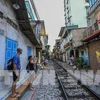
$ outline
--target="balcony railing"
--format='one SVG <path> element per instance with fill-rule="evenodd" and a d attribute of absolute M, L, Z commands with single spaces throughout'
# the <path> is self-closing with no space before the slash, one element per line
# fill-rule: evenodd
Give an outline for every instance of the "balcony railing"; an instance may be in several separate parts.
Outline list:
<path fill-rule="evenodd" d="M 99 27 L 97 22 L 95 23 L 90 27 L 86 29 L 83 33 L 83 38 L 85 38 L 91 35 L 92 34 L 94 34 L 98 29 L 99 31 Z"/>
<path fill-rule="evenodd" d="M 87 12 L 89 13 L 87 14 L 91 14 L 100 4 L 100 0 L 98 0 L 90 7 L 89 7 Z"/>

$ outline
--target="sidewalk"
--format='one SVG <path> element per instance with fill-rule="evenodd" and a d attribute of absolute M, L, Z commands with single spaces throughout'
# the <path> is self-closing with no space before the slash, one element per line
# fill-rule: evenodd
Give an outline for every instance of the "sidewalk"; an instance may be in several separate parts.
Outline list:
<path fill-rule="evenodd" d="M 71 74 L 76 78 L 79 80 L 81 80 L 81 82 L 85 85 L 86 85 L 91 89 L 98 95 L 100 96 L 100 70 L 98 70 L 98 71 L 95 75 L 92 70 L 89 70 L 87 73 L 86 70 L 80 70 L 82 71 L 77 70 L 74 70 L 73 66 L 71 66 L 66 63 L 61 62 L 56 60 L 56 62 L 64 68 Z"/>
<path fill-rule="evenodd" d="M 7 97 L 11 95 L 11 91 L 12 79 L 12 73 L 9 73 L 8 78 L 10 77 L 11 81 L 10 79 L 10 84 L 7 85 L 7 82 L 5 86 L 5 82 L 1 82 L 0 85 L 3 87 L 1 88 L 0 89 L 0 100 L 6 100 L 6 98 L 9 100 Z M 21 88 L 24 83 L 25 85 L 25 82 L 29 79 L 30 75 L 25 71 L 23 71 L 25 70 L 21 71 L 21 75 L 19 76 L 21 76 L 19 82 L 17 82 L 17 89 L 20 90 L 20 88 Z M 27 88 L 25 87 L 24 86 L 23 91 L 21 91 L 21 94 L 24 90 L 24 88 Z M 7 73 L 6 71 L 5 73 Z M 9 77 L 9 75 L 10 75 L 10 76 Z M 6 79 L 6 81 L 7 81 L 7 80 Z M 9 83 L 9 82 L 8 81 L 8 83 Z M 10 98 L 10 100 L 11 100 L 11 99 Z M 15 100 L 15 99 L 14 98 L 14 100 Z"/>
<path fill-rule="evenodd" d="M 17 87 L 17 91 L 19 91 L 21 95 L 22 96 L 27 89 L 29 85 L 29 78 L 22 84 L 21 85 L 18 89 Z M 5 99 L 8 100 L 17 100 L 21 98 L 12 98 L 10 94 L 8 98 Z M 36 76 L 35 74 L 34 78 L 33 82 L 34 81 L 37 75 Z"/>
<path fill-rule="evenodd" d="M 64 100 L 62 96 L 62 91 L 60 90 L 58 81 L 56 77 L 56 75 L 54 70 L 54 66 L 53 64 L 55 63 L 51 62 L 42 70 L 41 70 L 36 78 L 33 83 L 34 88 L 35 87 L 34 91 L 30 91 L 30 90 L 26 92 L 24 96 L 22 96 L 24 97 L 20 99 L 22 100 Z"/>

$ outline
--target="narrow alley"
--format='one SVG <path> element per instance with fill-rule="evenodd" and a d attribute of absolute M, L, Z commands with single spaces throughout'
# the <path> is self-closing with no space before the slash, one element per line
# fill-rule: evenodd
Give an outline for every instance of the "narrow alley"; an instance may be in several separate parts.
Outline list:
<path fill-rule="evenodd" d="M 0 0 L 0 100 L 100 100 L 100 0 Z"/>

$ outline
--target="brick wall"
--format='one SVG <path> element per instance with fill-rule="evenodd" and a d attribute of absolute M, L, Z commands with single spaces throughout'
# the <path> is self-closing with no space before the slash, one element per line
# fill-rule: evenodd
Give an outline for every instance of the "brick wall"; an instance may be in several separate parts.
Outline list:
<path fill-rule="evenodd" d="M 92 69 L 100 69 L 100 62 L 98 62 L 96 55 L 96 51 L 99 51 L 100 53 L 100 40 L 98 41 L 96 41 L 89 44 L 89 51 L 90 61 L 90 65 Z"/>

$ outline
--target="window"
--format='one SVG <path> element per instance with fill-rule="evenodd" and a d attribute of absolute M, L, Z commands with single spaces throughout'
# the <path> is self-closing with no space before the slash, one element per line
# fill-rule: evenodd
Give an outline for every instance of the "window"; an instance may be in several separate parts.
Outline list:
<path fill-rule="evenodd" d="M 96 0 L 92 0 L 92 4 L 94 4 Z"/>
<path fill-rule="evenodd" d="M 28 46 L 27 49 L 27 56 L 31 56 L 32 54 L 32 48 Z"/>
<path fill-rule="evenodd" d="M 6 70 L 6 67 L 8 60 L 12 58 L 12 57 L 16 55 L 17 51 L 17 44 L 18 46 L 17 42 L 11 39 L 7 38 L 6 41 L 6 45 L 5 58 L 5 64 L 6 62 L 4 70 L 5 68 Z"/>
<path fill-rule="evenodd" d="M 98 0 L 89 0 L 90 7 Z"/>
<path fill-rule="evenodd" d="M 90 8 L 92 5 L 92 4 L 91 0 L 89 0 L 89 2 Z"/>
<path fill-rule="evenodd" d="M 29 17 L 33 20 L 34 20 L 34 16 L 30 5 L 29 1 L 25 1 L 26 6 L 28 14 Z"/>

